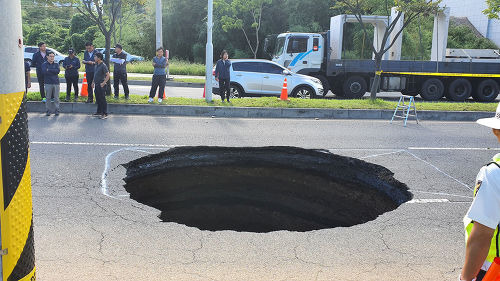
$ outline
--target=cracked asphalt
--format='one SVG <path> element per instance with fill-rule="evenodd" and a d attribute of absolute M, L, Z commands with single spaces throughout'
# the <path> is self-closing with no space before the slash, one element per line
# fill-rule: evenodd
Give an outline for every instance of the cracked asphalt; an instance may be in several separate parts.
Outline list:
<path fill-rule="evenodd" d="M 112 116 L 107 120 L 98 120 L 85 115 L 65 115 L 48 118 L 39 114 L 29 114 L 37 276 L 41 280 L 456 280 L 464 257 L 464 239 L 462 218 L 470 204 L 474 179 L 479 168 L 498 152 L 498 144 L 489 130 L 473 123 L 445 122 L 422 122 L 418 126 L 413 120 L 405 129 L 399 121 L 391 125 L 388 121 L 370 120 L 229 119 L 132 116 Z M 157 217 L 160 211 L 129 199 L 123 187 L 124 168 L 119 165 L 150 153 L 155 153 L 179 145 L 261 146 L 282 145 L 327 149 L 338 154 L 360 158 L 386 167 L 395 173 L 395 177 L 409 186 L 415 200 L 362 225 L 306 232 L 243 233 L 231 231 L 208 232 L 174 223 L 164 223 Z"/>

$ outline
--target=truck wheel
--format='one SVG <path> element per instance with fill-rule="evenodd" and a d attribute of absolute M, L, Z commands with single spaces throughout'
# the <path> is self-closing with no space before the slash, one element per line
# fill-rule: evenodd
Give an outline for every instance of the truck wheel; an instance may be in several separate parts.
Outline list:
<path fill-rule="evenodd" d="M 343 96 L 347 98 L 354 99 L 359 99 L 365 95 L 367 91 L 367 84 L 365 79 L 364 79 L 360 76 L 351 76 L 344 82 L 343 89 Z"/>
<path fill-rule="evenodd" d="M 447 98 L 453 101 L 457 101 L 462 102 L 469 98 L 472 92 L 472 86 L 469 80 L 464 78 L 459 78 L 452 81 L 449 86 L 446 95 Z"/>
<path fill-rule="evenodd" d="M 321 75 L 314 75 L 312 76 L 320 80 L 322 84 L 324 92 L 323 96 L 326 96 L 330 90 L 331 88 L 328 80 L 325 76 Z"/>
<path fill-rule="evenodd" d="M 487 79 L 480 82 L 475 91 L 472 95 L 473 95 L 474 100 L 482 102 L 489 102 L 494 101 L 497 97 L 499 93 L 499 86 L 497 82 L 491 79 Z"/>
<path fill-rule="evenodd" d="M 442 98 L 444 94 L 444 84 L 438 79 L 434 78 L 430 78 L 425 81 L 422 86 L 422 89 L 420 94 L 423 99 L 426 100 L 430 101 L 434 101 L 438 100 Z"/>

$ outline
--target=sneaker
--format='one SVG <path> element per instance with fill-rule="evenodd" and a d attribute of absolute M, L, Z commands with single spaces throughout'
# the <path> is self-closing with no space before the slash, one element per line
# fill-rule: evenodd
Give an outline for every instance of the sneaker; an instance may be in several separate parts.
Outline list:
<path fill-rule="evenodd" d="M 65 102 L 69 102 L 70 101 L 70 97 L 66 97 L 65 100 Z"/>
<path fill-rule="evenodd" d="M 44 103 L 46 103 L 46 98 L 43 98 L 42 101 Z"/>
<path fill-rule="evenodd" d="M 100 113 L 95 113 L 91 115 L 93 116 L 91 117 L 99 117 L 103 115 Z"/>
<path fill-rule="evenodd" d="M 128 100 L 131 98 L 127 95 L 126 97 L 125 95 L 125 99 Z"/>
<path fill-rule="evenodd" d="M 148 103 L 153 103 L 154 101 L 154 99 L 153 98 L 149 98 Z"/>
<path fill-rule="evenodd" d="M 51 115 L 49 111 L 46 111 L 46 116 L 50 116 Z"/>
<path fill-rule="evenodd" d="M 222 100 L 222 103 L 225 103 L 225 100 Z"/>
<path fill-rule="evenodd" d="M 84 103 L 91 104 L 93 103 L 93 100 L 88 100 Z"/>
<path fill-rule="evenodd" d="M 54 98 L 51 98 L 51 103 L 54 103 L 55 99 L 54 101 Z"/>
<path fill-rule="evenodd" d="M 159 98 L 161 99 L 158 99 L 158 103 L 162 103 L 163 99 Z"/>
<path fill-rule="evenodd" d="M 59 116 L 59 111 L 55 111 L 55 116 Z"/>
<path fill-rule="evenodd" d="M 114 98 L 115 100 L 119 98 L 120 97 L 115 95 Z"/>
<path fill-rule="evenodd" d="M 75 97 L 73 101 L 76 102 L 78 101 L 78 97 Z"/>
<path fill-rule="evenodd" d="M 107 119 L 108 118 L 108 114 L 102 114 L 100 117 L 100 119 Z"/>

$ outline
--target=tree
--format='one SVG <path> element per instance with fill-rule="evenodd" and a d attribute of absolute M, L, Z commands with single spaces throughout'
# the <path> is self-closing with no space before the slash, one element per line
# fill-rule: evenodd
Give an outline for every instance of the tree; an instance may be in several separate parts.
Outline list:
<path fill-rule="evenodd" d="M 233 29 L 238 29 L 242 31 L 249 47 L 255 59 L 259 50 L 260 42 L 260 32 L 262 20 L 262 14 L 266 6 L 272 4 L 272 0 L 217 0 L 213 2 L 216 10 L 221 16 L 221 22 L 223 30 L 226 31 Z M 255 38 L 250 38 L 250 32 L 246 29 L 251 29 Z M 254 39 L 254 43 L 252 45 L 252 39 Z"/>
<path fill-rule="evenodd" d="M 483 11 L 484 14 L 488 16 L 489 19 L 500 19 L 499 14 L 500 16 L 500 0 L 486 0 L 486 2 L 488 6 L 488 8 Z"/>
<path fill-rule="evenodd" d="M 439 5 L 442 0 L 385 0 L 385 8 L 388 24 L 385 28 L 380 47 L 371 45 L 372 51 L 374 55 L 375 63 L 375 72 L 374 79 L 372 84 L 370 97 L 372 100 L 376 99 L 376 95 L 380 85 L 381 77 L 381 64 L 384 54 L 393 46 L 397 39 L 408 25 L 421 15 L 433 15 L 440 11 Z M 362 16 L 376 10 L 380 5 L 380 1 L 372 0 L 338 0 L 337 8 L 344 9 L 346 12 L 354 15 L 360 24 L 364 34 L 368 38 L 368 31 L 363 21 Z M 397 12 L 394 19 L 390 18 L 390 7 L 397 7 Z M 398 20 L 404 16 L 402 27 L 396 27 Z M 391 40 L 390 36 L 394 31 L 395 35 Z"/>

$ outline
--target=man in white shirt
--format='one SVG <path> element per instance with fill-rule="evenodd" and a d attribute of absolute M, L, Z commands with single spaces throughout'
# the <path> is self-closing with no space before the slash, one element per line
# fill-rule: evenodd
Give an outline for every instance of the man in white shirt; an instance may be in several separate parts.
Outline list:
<path fill-rule="evenodd" d="M 500 154 L 497 154 L 489 164 L 481 168 L 476 179 L 473 202 L 464 218 L 464 223 L 466 230 L 466 255 L 464 265 L 460 276 L 460 280 L 470 281 L 474 280 L 478 281 L 482 280 L 486 272 L 489 268 L 494 258 L 499 256 L 499 234 L 498 230 L 500 222 Z M 491 128 L 500 143 L 500 104 L 498 105 L 495 117 L 489 118 L 479 119 L 477 123 Z"/>

